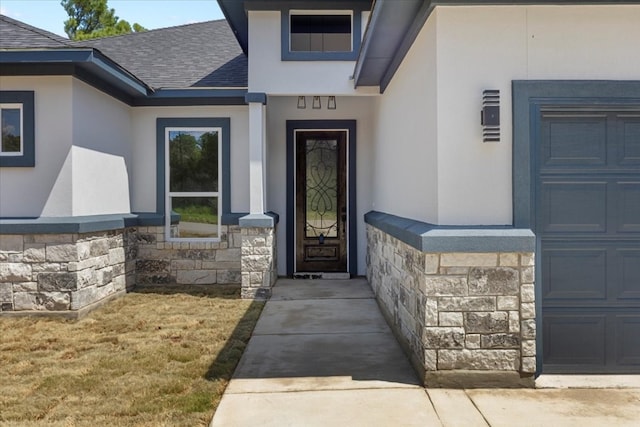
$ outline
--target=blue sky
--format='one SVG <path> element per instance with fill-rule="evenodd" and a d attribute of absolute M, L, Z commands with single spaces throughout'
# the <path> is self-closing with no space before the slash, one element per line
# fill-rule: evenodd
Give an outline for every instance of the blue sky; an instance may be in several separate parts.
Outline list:
<path fill-rule="evenodd" d="M 108 0 L 109 7 L 115 9 L 117 16 L 128 21 L 132 24 L 136 22 L 148 29 L 153 29 L 223 18 L 223 15 L 219 8 L 216 0 Z M 59 0 L 0 0 L 0 13 L 35 26 L 66 37 L 64 30 L 64 22 L 68 17 Z"/>

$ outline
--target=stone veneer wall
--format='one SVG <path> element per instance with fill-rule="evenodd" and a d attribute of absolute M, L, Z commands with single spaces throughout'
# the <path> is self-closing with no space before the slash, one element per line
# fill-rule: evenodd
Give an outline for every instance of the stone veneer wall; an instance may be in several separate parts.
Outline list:
<path fill-rule="evenodd" d="M 92 233 L 40 234 L 0 234 L 0 313 L 63 313 L 79 315 L 99 302 L 122 293 L 136 285 L 179 284 L 223 284 L 242 285 L 242 298 L 267 298 L 277 277 L 276 267 L 275 228 L 242 227 L 230 225 L 221 227 L 221 242 L 166 242 L 163 226 L 144 226 Z"/>
<path fill-rule="evenodd" d="M 367 224 L 368 251 L 367 256 L 367 277 L 385 314 L 410 356 L 414 365 L 424 376 L 425 384 L 429 386 L 519 385 L 532 386 L 536 367 L 534 273 L 534 254 L 513 252 L 457 253 L 425 253 L 372 226 Z"/>
<path fill-rule="evenodd" d="M 134 285 L 136 246 L 136 229 L 121 229 L 107 232 L 58 234 L 0 235 L 0 312 L 39 311 L 82 311 L 96 302 L 121 293 Z"/>
<path fill-rule="evenodd" d="M 231 225 L 221 225 L 220 242 L 166 242 L 165 237 L 165 228 L 161 226 L 138 227 L 138 252 L 136 262 L 136 285 L 173 284 L 241 284 L 241 255 L 242 239 L 240 227 Z"/>

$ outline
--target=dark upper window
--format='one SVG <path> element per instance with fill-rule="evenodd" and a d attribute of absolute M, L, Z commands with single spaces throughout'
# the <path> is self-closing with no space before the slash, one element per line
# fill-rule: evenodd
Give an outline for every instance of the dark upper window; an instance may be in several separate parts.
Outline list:
<path fill-rule="evenodd" d="M 355 61 L 360 48 L 363 6 L 358 3 L 354 3 L 354 9 L 334 10 L 322 10 L 318 9 L 308 10 L 294 10 L 286 8 L 281 9 L 281 60 L 286 61 Z M 318 3 L 319 6 L 324 4 Z"/>
<path fill-rule="evenodd" d="M 320 15 L 292 14 L 290 17 L 290 51 L 295 52 L 352 52 L 352 18 L 350 14 Z"/>

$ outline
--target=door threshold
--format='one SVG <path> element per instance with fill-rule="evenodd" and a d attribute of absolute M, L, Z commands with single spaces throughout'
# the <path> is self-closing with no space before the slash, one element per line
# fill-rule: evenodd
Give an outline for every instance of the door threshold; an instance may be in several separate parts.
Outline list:
<path fill-rule="evenodd" d="M 629 388 L 640 388 L 640 375 L 628 374 L 612 374 L 608 375 L 604 374 L 586 374 L 582 375 L 568 374 L 542 374 L 535 381 L 535 388 L 548 388 L 557 389 L 576 388 L 605 389 L 612 388 L 616 389 Z"/>
<path fill-rule="evenodd" d="M 312 279 L 335 280 L 347 280 L 351 278 L 350 273 L 344 272 L 298 272 L 293 274 L 293 279 Z"/>

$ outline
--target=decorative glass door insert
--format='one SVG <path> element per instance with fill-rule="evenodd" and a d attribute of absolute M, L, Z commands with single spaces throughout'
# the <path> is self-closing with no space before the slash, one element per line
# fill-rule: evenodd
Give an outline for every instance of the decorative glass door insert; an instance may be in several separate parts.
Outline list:
<path fill-rule="evenodd" d="M 347 251 L 346 239 L 347 223 L 346 192 L 346 131 L 297 131 L 296 136 L 297 185 L 296 208 L 297 248 L 296 271 L 303 272 L 346 271 Z"/>

